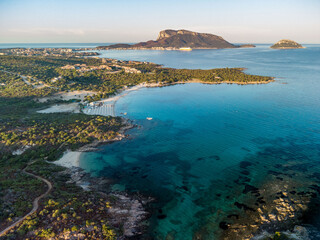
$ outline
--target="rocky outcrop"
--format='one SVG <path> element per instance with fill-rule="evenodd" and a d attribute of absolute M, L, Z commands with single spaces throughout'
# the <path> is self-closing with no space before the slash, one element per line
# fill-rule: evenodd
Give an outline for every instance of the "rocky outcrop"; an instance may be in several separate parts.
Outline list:
<path fill-rule="evenodd" d="M 312 239 L 308 236 L 310 235 L 308 229 L 305 227 L 296 225 L 292 231 L 288 231 L 278 232 L 272 233 L 264 232 L 252 238 L 252 240 L 263 240 L 278 239 L 297 240 L 310 240 Z"/>
<path fill-rule="evenodd" d="M 253 186 L 245 187 L 242 192 L 252 197 L 241 203 L 235 201 L 235 205 L 241 212 L 234 212 L 230 217 L 226 218 L 224 222 L 220 222 L 220 227 L 223 231 L 222 239 L 228 240 L 235 239 L 262 239 L 271 239 L 269 238 L 264 238 L 268 232 L 268 234 L 274 235 L 275 231 L 288 234 L 289 235 L 291 229 L 295 226 L 303 223 L 302 219 L 303 219 L 307 216 L 311 217 L 310 211 L 314 211 L 317 207 L 319 202 L 317 198 L 318 189 L 315 185 L 311 185 L 307 191 L 300 191 L 302 185 L 300 181 L 293 179 L 288 175 L 279 175 L 275 172 L 270 172 L 270 174 L 275 176 L 269 176 L 265 184 L 257 188 Z M 255 204 L 251 201 L 256 198 Z"/>
<path fill-rule="evenodd" d="M 252 48 L 257 47 L 255 45 L 251 44 L 243 44 L 238 47 L 243 48 Z"/>
<path fill-rule="evenodd" d="M 115 228 L 121 227 L 122 231 L 122 235 L 117 239 L 139 239 L 140 235 L 144 234 L 147 226 L 144 222 L 151 214 L 146 210 L 146 206 L 151 202 L 155 200 L 150 197 L 145 197 L 141 195 L 137 194 L 129 194 L 125 192 L 111 192 L 110 189 L 111 180 L 106 178 L 100 177 L 93 177 L 80 168 L 76 167 L 72 167 L 67 169 L 61 173 L 70 176 L 68 183 L 74 183 L 82 188 L 86 191 L 92 190 L 99 193 L 104 197 L 113 199 L 112 203 L 113 202 L 108 211 L 109 217 L 109 224 Z"/>
<path fill-rule="evenodd" d="M 276 49 L 292 49 L 305 48 L 302 45 L 294 41 L 285 39 L 283 39 L 279 41 L 278 42 L 271 46 L 271 48 Z"/>
<path fill-rule="evenodd" d="M 123 44 L 118 44 L 107 46 L 101 46 L 96 48 L 101 49 L 145 49 L 168 50 L 178 50 L 181 48 L 204 49 L 218 49 L 227 48 L 250 47 L 254 47 L 254 45 L 249 45 L 237 46 L 230 43 L 225 40 L 221 37 L 213 34 L 193 32 L 188 30 L 164 30 L 159 33 L 158 37 L 155 41 L 151 40 L 146 42 L 141 42 L 133 45 Z"/>

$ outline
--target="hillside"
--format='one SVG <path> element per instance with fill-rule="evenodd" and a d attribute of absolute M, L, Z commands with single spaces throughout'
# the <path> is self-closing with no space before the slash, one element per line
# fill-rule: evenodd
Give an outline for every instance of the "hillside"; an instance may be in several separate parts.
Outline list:
<path fill-rule="evenodd" d="M 96 48 L 101 49 L 148 49 L 171 50 L 177 50 L 181 48 L 204 49 L 213 49 L 232 48 L 236 48 L 241 47 L 232 44 L 228 42 L 219 36 L 207 33 L 199 33 L 186 30 L 162 30 L 159 34 L 157 39 L 139 43 L 131 45 L 127 44 L 118 44 L 107 46 L 101 46 Z M 252 45 L 249 46 L 252 47 Z"/>

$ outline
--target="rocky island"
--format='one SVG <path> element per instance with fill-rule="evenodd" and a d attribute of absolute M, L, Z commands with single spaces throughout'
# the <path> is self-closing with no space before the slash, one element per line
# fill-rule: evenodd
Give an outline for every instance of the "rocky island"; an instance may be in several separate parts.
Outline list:
<path fill-rule="evenodd" d="M 194 32 L 186 30 L 164 30 L 159 32 L 158 39 L 139 43 L 131 45 L 132 44 L 117 44 L 106 46 L 100 46 L 96 49 L 110 50 L 108 49 L 119 49 L 123 50 L 134 49 L 140 49 L 163 50 L 174 50 L 197 49 L 219 49 L 228 48 L 251 47 L 256 47 L 252 44 L 240 45 L 235 45 L 228 42 L 221 37 L 213 34 L 206 33 L 202 33 Z"/>
<path fill-rule="evenodd" d="M 270 47 L 270 48 L 277 49 L 292 49 L 305 48 L 302 45 L 294 41 L 285 39 L 283 39 L 279 41 Z"/>

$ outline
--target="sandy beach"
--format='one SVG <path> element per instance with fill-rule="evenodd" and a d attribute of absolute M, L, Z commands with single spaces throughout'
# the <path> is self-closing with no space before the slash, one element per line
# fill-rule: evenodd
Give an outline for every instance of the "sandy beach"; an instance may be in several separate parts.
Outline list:
<path fill-rule="evenodd" d="M 125 96 L 131 92 L 136 91 L 142 88 L 147 87 L 153 87 L 166 86 L 158 83 L 142 83 L 140 84 L 129 88 L 125 88 L 115 96 L 100 100 L 101 101 L 96 101 L 94 106 L 85 106 L 82 111 L 84 114 L 91 115 L 112 116 L 116 116 L 115 111 L 115 103 L 121 98 Z M 60 93 L 50 97 L 39 99 L 40 102 L 44 102 L 48 100 L 57 99 L 66 100 L 77 99 L 83 102 L 85 97 L 86 96 L 95 94 L 97 92 L 85 91 L 74 91 L 70 92 Z M 80 113 L 80 108 L 79 103 L 71 103 L 69 104 L 58 104 L 42 110 L 36 112 L 40 113 L 56 113 L 63 112 Z M 221 83 L 230 84 L 238 84 L 242 85 L 251 84 L 265 84 L 258 82 L 251 83 L 235 82 L 231 82 L 225 81 L 220 83 L 212 82 L 204 82 L 197 79 L 192 79 L 191 81 L 183 82 L 177 82 L 167 85 L 183 84 L 192 83 L 215 84 L 223 84 Z M 275 80 L 270 80 L 271 82 Z"/>
<path fill-rule="evenodd" d="M 54 100 L 59 99 L 57 100 L 62 100 L 69 101 L 67 100 L 75 99 L 83 101 L 85 97 L 91 95 L 96 94 L 96 92 L 92 91 L 87 91 L 83 90 L 81 91 L 63 92 L 62 92 L 55 94 L 52 96 L 41 98 L 40 97 L 39 102 L 45 102 L 48 100 Z"/>
<path fill-rule="evenodd" d="M 66 104 L 56 105 L 49 107 L 49 108 L 37 111 L 39 113 L 48 113 L 65 112 L 80 113 L 80 108 L 78 103 L 69 103 L 71 104 Z"/>
<path fill-rule="evenodd" d="M 114 103 L 131 92 L 134 91 L 136 91 L 142 88 L 147 87 L 157 87 L 161 86 L 161 84 L 155 83 L 150 84 L 146 83 L 142 83 L 135 86 L 128 88 L 125 89 L 121 92 L 115 96 L 99 101 L 100 102 L 112 102 Z"/>
<path fill-rule="evenodd" d="M 64 153 L 64 154 L 60 159 L 54 162 L 56 164 L 67 168 L 78 167 L 79 167 L 79 163 L 81 154 L 81 152 L 77 151 L 71 151 L 69 150 Z"/>
<path fill-rule="evenodd" d="M 138 85 L 128 88 L 123 89 L 120 93 L 112 97 L 95 102 L 97 104 L 101 103 L 101 105 L 92 107 L 90 106 L 84 108 L 82 113 L 90 115 L 115 116 L 115 112 L 114 108 L 115 104 L 120 98 L 125 96 L 129 93 L 133 91 L 139 90 L 140 88 L 147 87 L 157 87 L 162 85 L 155 83 L 151 84 L 143 83 Z M 90 91 L 74 91 L 70 92 L 61 92 L 56 94 L 52 96 L 39 99 L 39 102 L 45 102 L 49 100 L 63 100 L 67 101 L 73 99 L 79 100 L 83 103 L 85 97 L 91 95 L 96 94 L 96 92 Z M 54 113 L 65 112 L 80 113 L 80 108 L 79 103 L 72 103 L 68 104 L 57 104 L 45 109 L 37 111 L 39 113 Z"/>
<path fill-rule="evenodd" d="M 142 88 L 147 87 L 158 87 L 162 85 L 156 83 L 152 84 L 143 83 L 141 84 L 137 85 L 130 88 L 126 88 L 118 94 L 112 97 L 98 101 L 95 103 L 99 105 L 98 106 L 90 107 L 92 106 L 86 107 L 83 109 L 83 113 L 90 115 L 116 116 L 115 115 L 115 103 L 121 98 L 125 96 L 131 92 L 136 91 Z M 98 104 L 101 103 L 101 105 Z"/>

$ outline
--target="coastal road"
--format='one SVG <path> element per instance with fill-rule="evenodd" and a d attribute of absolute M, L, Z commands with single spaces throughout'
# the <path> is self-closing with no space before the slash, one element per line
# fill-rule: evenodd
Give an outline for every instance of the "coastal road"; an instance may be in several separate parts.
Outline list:
<path fill-rule="evenodd" d="M 37 175 L 30 173 L 25 170 L 26 169 L 25 167 L 22 171 L 26 174 L 36 178 L 46 183 L 48 187 L 47 191 L 41 195 L 34 199 L 33 203 L 33 207 L 31 211 L 17 221 L 12 224 L 0 232 L 0 237 L 4 236 L 6 233 L 15 227 L 23 221 L 29 216 L 31 215 L 38 210 L 39 206 L 39 200 L 47 196 L 52 189 L 52 183 L 45 179 Z"/>

